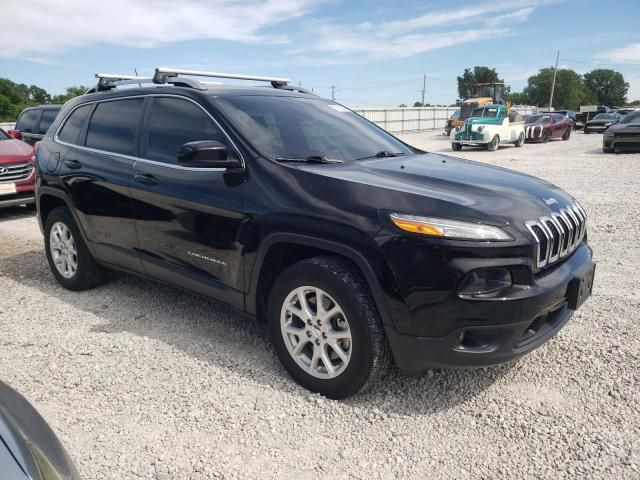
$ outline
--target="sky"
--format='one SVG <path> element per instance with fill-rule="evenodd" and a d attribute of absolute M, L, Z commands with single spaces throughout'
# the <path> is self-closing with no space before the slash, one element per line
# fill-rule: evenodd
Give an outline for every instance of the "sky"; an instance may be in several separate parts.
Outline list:
<path fill-rule="evenodd" d="M 479 64 L 495 68 L 513 91 L 521 91 L 530 75 L 555 63 L 556 51 L 560 50 L 560 67 L 583 73 L 596 68 L 612 68 L 622 73 L 630 85 L 628 100 L 640 99 L 640 0 L 495 0 L 491 1 L 345 0 L 113 0 L 101 3 L 82 0 L 29 0 L 0 0 L 0 76 L 18 83 L 35 84 L 53 93 L 62 93 L 68 85 L 95 85 L 95 72 L 150 75 L 156 66 L 284 77 L 330 99 L 333 85 L 336 100 L 350 106 L 382 106 L 421 101 L 423 76 L 427 75 L 425 102 L 433 104 L 449 104 L 457 99 L 456 77 L 465 69 Z"/>

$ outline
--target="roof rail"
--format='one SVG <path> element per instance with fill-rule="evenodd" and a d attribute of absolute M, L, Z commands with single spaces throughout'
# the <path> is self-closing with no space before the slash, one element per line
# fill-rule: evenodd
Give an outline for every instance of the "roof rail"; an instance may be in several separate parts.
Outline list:
<path fill-rule="evenodd" d="M 169 83 L 179 75 L 204 77 L 223 78 L 242 80 L 259 81 L 269 82 L 276 88 L 286 86 L 290 80 L 286 78 L 271 77 L 247 75 L 229 73 L 201 71 L 178 69 L 163 67 L 156 67 L 153 79 L 154 83 Z"/>
<path fill-rule="evenodd" d="M 269 82 L 275 88 L 294 91 L 311 94 L 308 90 L 288 85 L 289 79 L 285 78 L 247 75 L 228 73 L 199 71 L 161 67 L 156 67 L 154 77 L 144 77 L 140 76 L 102 73 L 96 73 L 95 75 L 98 80 L 98 84 L 94 87 L 86 91 L 85 94 L 93 93 L 110 90 L 122 85 L 130 85 L 146 83 L 160 84 L 171 84 L 175 86 L 189 87 L 200 90 L 205 90 L 209 87 L 223 84 L 208 82 L 200 82 L 194 79 L 183 77 L 188 76 L 237 79 L 238 80 L 260 81 Z"/>

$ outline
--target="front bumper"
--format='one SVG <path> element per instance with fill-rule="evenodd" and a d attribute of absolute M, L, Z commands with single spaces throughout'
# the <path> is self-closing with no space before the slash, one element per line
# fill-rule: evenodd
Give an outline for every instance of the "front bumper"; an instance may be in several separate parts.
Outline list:
<path fill-rule="evenodd" d="M 517 289 L 500 298 L 490 299 L 452 299 L 438 309 L 443 316 L 448 309 L 452 318 L 448 331 L 439 336 L 417 336 L 400 333 L 392 326 L 387 327 L 387 334 L 398 367 L 406 373 L 415 374 L 430 368 L 464 368 L 494 365 L 515 359 L 537 348 L 558 332 L 571 318 L 573 311 L 569 308 L 568 299 L 571 282 L 585 275 L 593 268 L 591 249 L 584 243 L 568 258 L 560 264 L 536 276 L 535 284 L 523 289 Z"/>

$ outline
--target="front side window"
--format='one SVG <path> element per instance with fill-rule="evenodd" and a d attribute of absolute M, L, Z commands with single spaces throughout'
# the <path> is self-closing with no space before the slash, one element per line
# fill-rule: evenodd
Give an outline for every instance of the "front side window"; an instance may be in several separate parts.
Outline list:
<path fill-rule="evenodd" d="M 143 99 L 139 98 L 128 99 L 102 102 L 98 104 L 91 118 L 87 132 L 86 147 L 126 155 L 134 155 L 137 150 L 135 142 L 137 129 L 142 111 Z"/>
<path fill-rule="evenodd" d="M 44 135 L 55 119 L 59 111 L 60 110 L 44 109 L 42 115 L 40 122 L 39 129 L 38 133 Z"/>
<path fill-rule="evenodd" d="M 411 154 L 412 150 L 392 136 L 341 105 L 315 97 L 278 96 L 264 95 L 247 95 L 245 96 L 231 96 L 217 99 L 220 108 L 248 140 L 249 138 L 259 151 L 270 157 L 305 158 L 311 156 L 322 156 L 332 159 L 347 161 L 370 157 L 382 151 L 397 154 Z"/>
<path fill-rule="evenodd" d="M 634 123 L 632 124 L 640 123 L 640 110 L 639 112 L 631 113 L 624 117 L 620 122 L 622 124 L 629 124 Z"/>
<path fill-rule="evenodd" d="M 177 152 L 182 145 L 189 142 L 207 140 L 216 140 L 226 145 L 230 151 L 230 146 L 226 137 L 217 125 L 202 108 L 190 101 L 177 98 L 154 97 L 152 103 L 146 138 L 143 138 L 143 156 L 147 159 L 170 164 L 177 164 Z"/>
<path fill-rule="evenodd" d="M 34 133 L 34 129 L 36 128 L 36 124 L 40 115 L 41 110 L 35 109 L 31 109 L 33 110 L 28 110 L 22 113 L 17 122 L 15 129 L 21 132 L 28 133 Z"/>
<path fill-rule="evenodd" d="M 88 115 L 90 112 L 92 105 L 85 105 L 74 110 L 65 122 L 62 128 L 58 134 L 58 139 L 63 142 L 71 144 L 76 144 L 78 140 L 78 137 L 83 128 Z"/>

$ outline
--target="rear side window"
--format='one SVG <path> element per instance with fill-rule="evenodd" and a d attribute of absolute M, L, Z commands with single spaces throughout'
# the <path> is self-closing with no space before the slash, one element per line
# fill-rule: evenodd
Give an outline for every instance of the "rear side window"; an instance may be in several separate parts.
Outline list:
<path fill-rule="evenodd" d="M 58 140 L 71 144 L 76 144 L 78 140 L 78 137 L 83 128 L 88 115 L 91 109 L 92 105 L 85 105 L 74 110 L 65 122 L 64 125 L 58 135 Z"/>
<path fill-rule="evenodd" d="M 136 153 L 135 139 L 143 104 L 143 98 L 130 99 L 104 102 L 98 104 L 91 118 L 88 129 L 86 141 L 86 147 L 127 155 L 132 155 Z"/>
<path fill-rule="evenodd" d="M 47 131 L 55 119 L 59 111 L 60 110 L 56 110 L 47 109 L 43 110 L 38 133 L 42 134 L 46 134 Z"/>
<path fill-rule="evenodd" d="M 19 118 L 16 125 L 16 130 L 27 133 L 33 133 L 39 118 L 41 111 L 37 109 L 34 109 L 23 112 Z"/>
<path fill-rule="evenodd" d="M 228 140 L 214 121 L 197 105 L 189 101 L 176 98 L 169 98 L 155 97 L 153 101 L 149 118 L 148 129 L 146 137 L 143 141 L 146 148 L 145 158 L 156 161 L 171 164 L 177 164 L 177 153 L 181 145 L 192 141 L 209 140 L 217 140 L 229 147 Z"/>

